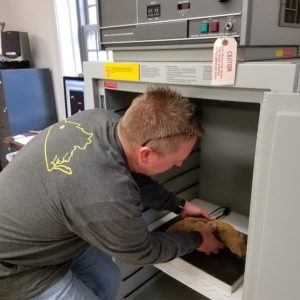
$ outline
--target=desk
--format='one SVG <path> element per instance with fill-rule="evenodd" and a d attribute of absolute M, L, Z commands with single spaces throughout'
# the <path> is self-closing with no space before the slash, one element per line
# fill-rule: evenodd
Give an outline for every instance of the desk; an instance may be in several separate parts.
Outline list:
<path fill-rule="evenodd" d="M 10 145 L 8 146 L 14 149 L 19 150 L 26 144 L 26 140 L 28 142 L 30 138 L 31 138 L 37 135 L 38 132 L 33 131 L 31 132 L 32 131 L 13 136 L 9 136 L 4 138 L 3 141 L 8 144 Z"/>

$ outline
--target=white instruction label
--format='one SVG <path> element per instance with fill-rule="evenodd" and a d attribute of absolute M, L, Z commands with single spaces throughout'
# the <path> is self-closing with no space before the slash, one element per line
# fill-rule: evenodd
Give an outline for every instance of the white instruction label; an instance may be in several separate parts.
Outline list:
<path fill-rule="evenodd" d="M 198 64 L 192 63 L 140 63 L 140 82 L 147 82 L 175 84 L 196 85 L 210 85 L 212 76 L 211 75 L 211 64 L 207 63 Z"/>
<path fill-rule="evenodd" d="M 235 39 L 231 37 L 219 37 L 214 44 L 213 55 L 212 75 L 212 79 L 211 84 L 214 85 L 221 85 L 219 86 L 228 85 L 234 85 L 235 79 L 236 67 L 237 47 L 237 43 Z"/>

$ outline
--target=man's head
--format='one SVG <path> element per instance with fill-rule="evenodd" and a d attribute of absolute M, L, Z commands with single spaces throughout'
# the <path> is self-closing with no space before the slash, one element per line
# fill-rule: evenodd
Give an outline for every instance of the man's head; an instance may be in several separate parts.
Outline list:
<path fill-rule="evenodd" d="M 173 165 L 163 167 L 161 162 L 161 169 L 157 164 L 157 173 L 165 171 L 174 165 L 179 164 L 190 152 L 196 140 L 196 136 L 201 136 L 203 133 L 199 118 L 195 116 L 194 110 L 194 106 L 188 99 L 183 97 L 176 91 L 164 86 L 149 87 L 145 93 L 135 98 L 130 106 L 120 121 L 119 126 L 119 131 L 122 137 L 121 141 L 125 146 L 125 151 L 136 152 L 134 158 L 138 153 L 140 159 L 139 163 L 143 163 L 143 159 L 149 159 L 153 167 L 156 162 L 151 160 L 150 154 L 155 156 L 163 162 L 171 159 L 170 164 Z M 141 170 L 146 174 L 148 171 Z"/>

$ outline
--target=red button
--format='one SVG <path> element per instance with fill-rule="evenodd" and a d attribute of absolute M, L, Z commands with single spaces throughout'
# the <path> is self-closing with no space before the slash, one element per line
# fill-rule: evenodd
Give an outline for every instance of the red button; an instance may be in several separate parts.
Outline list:
<path fill-rule="evenodd" d="M 218 32 L 219 30 L 219 22 L 217 21 L 212 22 L 210 23 L 209 28 L 210 32 Z"/>

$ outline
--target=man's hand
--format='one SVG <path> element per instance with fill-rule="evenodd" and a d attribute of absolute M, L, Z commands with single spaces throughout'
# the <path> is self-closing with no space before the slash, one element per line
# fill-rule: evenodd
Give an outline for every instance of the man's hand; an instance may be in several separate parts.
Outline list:
<path fill-rule="evenodd" d="M 208 224 L 200 230 L 201 236 L 202 234 L 203 241 L 200 247 L 197 248 L 198 251 L 206 253 L 208 255 L 212 253 L 216 254 L 220 251 L 219 250 L 224 248 L 225 247 L 223 243 L 222 243 L 216 239 L 213 233 L 217 228 L 217 226 L 216 225 L 212 225 Z"/>
<path fill-rule="evenodd" d="M 213 218 L 209 215 L 207 211 L 200 207 L 188 201 L 186 201 L 185 205 L 181 213 L 179 214 L 183 217 L 203 217 L 209 220 L 213 220 Z"/>

